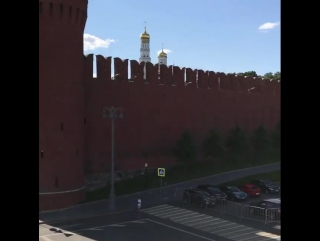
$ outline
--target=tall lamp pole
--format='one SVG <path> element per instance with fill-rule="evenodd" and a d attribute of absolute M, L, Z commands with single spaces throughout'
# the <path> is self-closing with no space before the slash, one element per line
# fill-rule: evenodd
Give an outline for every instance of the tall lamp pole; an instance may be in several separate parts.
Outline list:
<path fill-rule="evenodd" d="M 117 108 L 111 107 L 110 108 L 106 107 L 104 108 L 103 109 L 103 118 L 110 118 L 112 123 L 112 133 L 111 140 L 112 138 L 111 157 L 111 188 L 109 198 L 109 208 L 112 210 L 116 209 L 115 208 L 115 200 L 114 181 L 114 136 L 114 125 L 115 119 L 119 118 L 123 118 L 123 110 L 121 107 Z M 116 113 L 119 112 L 119 115 Z"/>
<path fill-rule="evenodd" d="M 145 187 L 147 190 L 148 186 L 148 177 L 147 176 L 148 172 L 147 167 L 148 169 L 148 163 L 145 163 Z"/>

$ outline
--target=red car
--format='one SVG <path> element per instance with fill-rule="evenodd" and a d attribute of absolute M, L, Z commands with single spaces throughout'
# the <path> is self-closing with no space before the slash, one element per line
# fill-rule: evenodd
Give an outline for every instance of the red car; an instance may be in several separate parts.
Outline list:
<path fill-rule="evenodd" d="M 261 193 L 261 189 L 258 187 L 252 184 L 244 184 L 240 186 L 239 185 L 239 189 L 247 194 L 251 196 L 259 196 Z"/>

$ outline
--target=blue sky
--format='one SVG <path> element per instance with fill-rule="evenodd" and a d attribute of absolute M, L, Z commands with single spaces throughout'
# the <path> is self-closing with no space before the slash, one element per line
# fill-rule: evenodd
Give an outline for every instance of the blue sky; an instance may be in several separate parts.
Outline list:
<path fill-rule="evenodd" d="M 163 42 L 165 49 L 169 50 L 168 55 L 168 65 L 174 64 L 181 67 L 187 67 L 220 72 L 241 72 L 254 70 L 261 75 L 267 72 L 273 72 L 280 71 L 280 0 L 153 0 L 89 0 L 88 17 L 84 38 L 85 44 L 85 54 L 93 53 L 93 54 L 139 60 L 140 36 L 144 29 L 144 21 L 147 21 L 147 30 L 150 35 L 151 59 L 153 63 L 157 63 L 157 53 L 161 48 Z"/>

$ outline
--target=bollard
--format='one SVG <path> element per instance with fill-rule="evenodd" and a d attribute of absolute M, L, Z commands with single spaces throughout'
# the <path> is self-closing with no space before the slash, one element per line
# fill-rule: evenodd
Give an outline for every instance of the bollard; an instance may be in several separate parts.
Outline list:
<path fill-rule="evenodd" d="M 265 224 L 269 223 L 268 222 L 268 212 L 267 211 L 269 210 L 265 209 Z"/>

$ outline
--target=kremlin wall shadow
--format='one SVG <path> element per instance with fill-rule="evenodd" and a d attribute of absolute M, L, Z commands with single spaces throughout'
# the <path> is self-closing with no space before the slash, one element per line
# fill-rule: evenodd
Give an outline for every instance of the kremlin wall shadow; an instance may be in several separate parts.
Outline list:
<path fill-rule="evenodd" d="M 215 129 L 223 136 L 227 135 L 230 130 L 237 125 L 249 132 L 262 125 L 268 129 L 273 129 L 280 120 L 280 82 L 275 80 L 238 76 L 210 71 L 196 70 L 174 66 L 169 66 L 147 63 L 139 63 L 134 60 L 122 60 L 118 58 L 104 57 L 100 55 L 96 56 L 97 77 L 93 79 L 93 66 L 94 56 L 91 54 L 84 57 L 86 100 L 86 143 L 85 158 L 93 170 L 101 172 L 101 166 L 109 166 L 111 149 L 111 121 L 102 118 L 102 108 L 107 107 L 122 107 L 124 118 L 115 120 L 115 136 L 116 170 L 129 170 L 143 168 L 146 161 L 150 167 L 166 166 L 174 163 L 171 153 L 171 148 L 186 128 L 194 134 L 200 155 L 202 143 L 205 136 L 210 130 Z M 113 61 L 114 67 L 114 76 L 112 79 L 111 67 Z M 144 80 L 144 65 L 146 70 L 146 80 Z M 129 78 L 129 67 L 131 72 Z"/>

